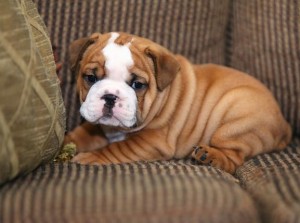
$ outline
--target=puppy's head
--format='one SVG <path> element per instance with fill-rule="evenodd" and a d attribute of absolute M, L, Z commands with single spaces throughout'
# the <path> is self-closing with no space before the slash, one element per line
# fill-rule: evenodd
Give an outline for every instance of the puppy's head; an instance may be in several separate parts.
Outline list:
<path fill-rule="evenodd" d="M 81 103 L 80 113 L 87 121 L 112 126 L 118 126 L 126 129 L 136 127 L 142 124 L 146 117 L 151 111 L 151 107 L 155 101 L 158 94 L 166 89 L 174 79 L 180 68 L 180 65 L 172 54 L 164 48 L 146 39 L 124 33 L 115 33 L 99 34 L 95 33 L 89 37 L 80 39 L 73 42 L 70 47 L 70 55 L 71 69 L 77 74 L 77 85 L 79 92 Z"/>

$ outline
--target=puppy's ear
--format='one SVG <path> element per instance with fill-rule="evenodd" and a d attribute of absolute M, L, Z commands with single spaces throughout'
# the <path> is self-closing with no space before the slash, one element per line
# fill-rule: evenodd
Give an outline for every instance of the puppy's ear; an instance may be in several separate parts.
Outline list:
<path fill-rule="evenodd" d="M 157 85 L 158 90 L 162 91 L 163 90 L 174 80 L 176 76 L 180 69 L 180 65 L 179 63 L 174 56 L 174 55 L 164 48 L 159 46 L 150 46 L 145 49 L 146 56 L 147 55 L 153 60 Z"/>
<path fill-rule="evenodd" d="M 86 37 L 78 39 L 74 41 L 70 44 L 69 51 L 70 64 L 71 70 L 72 72 L 76 72 L 79 67 L 79 64 L 82 59 L 82 57 L 87 48 L 92 44 L 96 42 L 100 35 L 99 33 L 95 33 L 90 36 L 91 37 Z"/>

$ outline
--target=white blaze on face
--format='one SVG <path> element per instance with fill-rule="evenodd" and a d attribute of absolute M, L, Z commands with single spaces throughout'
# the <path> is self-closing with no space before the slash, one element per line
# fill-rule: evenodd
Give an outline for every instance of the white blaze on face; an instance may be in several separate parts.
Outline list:
<path fill-rule="evenodd" d="M 112 33 L 112 35 L 108 42 L 106 46 L 102 51 L 103 54 L 106 60 L 105 63 L 105 69 L 107 74 L 109 78 L 118 81 L 124 81 L 129 79 L 129 75 L 130 75 L 129 69 L 133 66 L 133 61 L 132 57 L 131 52 L 129 49 L 130 43 L 129 43 L 125 45 L 119 45 L 114 43 L 114 41 L 118 38 L 119 34 L 117 33 Z"/>
<path fill-rule="evenodd" d="M 116 44 L 115 41 L 119 35 L 118 33 L 113 33 L 106 46 L 103 48 L 102 52 L 105 58 L 105 66 L 106 78 L 95 83 L 90 89 L 85 100 L 82 104 L 80 110 L 82 116 L 89 122 L 97 123 L 114 126 L 132 127 L 136 122 L 137 99 L 135 92 L 126 82 L 130 79 L 130 74 L 129 69 L 134 65 L 129 47 L 130 43 L 123 45 Z M 112 109 L 112 116 L 108 116 L 103 113 L 106 101 L 102 97 L 107 94 L 111 94 L 116 96 L 115 104 Z"/>

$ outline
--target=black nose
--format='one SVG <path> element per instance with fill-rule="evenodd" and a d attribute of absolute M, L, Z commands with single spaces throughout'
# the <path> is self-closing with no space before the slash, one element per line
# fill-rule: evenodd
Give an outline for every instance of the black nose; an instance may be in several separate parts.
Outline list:
<path fill-rule="evenodd" d="M 114 106 L 115 102 L 115 101 L 118 97 L 112 94 L 106 94 L 102 96 L 101 99 L 105 100 L 107 106 L 112 107 Z"/>

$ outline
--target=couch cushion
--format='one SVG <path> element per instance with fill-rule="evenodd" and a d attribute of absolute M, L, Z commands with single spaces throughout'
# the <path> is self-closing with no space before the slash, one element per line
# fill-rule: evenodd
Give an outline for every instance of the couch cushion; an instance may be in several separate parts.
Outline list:
<path fill-rule="evenodd" d="M 287 149 L 279 153 L 274 153 L 261 155 L 249 161 L 237 170 L 237 175 L 245 189 L 250 192 L 250 193 L 256 202 L 262 216 L 263 222 L 281 223 L 284 222 L 299 222 L 300 216 L 300 139 L 295 139 Z"/>
<path fill-rule="evenodd" d="M 64 116 L 64 108 L 60 91 L 59 85 L 55 71 L 55 67 L 50 42 L 45 27 L 32 2 L 28 0 L 16 1 L 12 0 L 8 2 L 4 0 L 0 2 L 0 86 L 1 91 L 0 100 L 0 184 L 9 179 L 11 179 L 18 174 L 27 172 L 37 167 L 40 163 L 48 161 L 57 153 L 64 136 L 65 123 Z"/>
<path fill-rule="evenodd" d="M 224 36 L 227 20 L 229 5 L 229 0 L 154 0 L 150 1 L 138 0 L 125 1 L 113 0 L 94 0 L 84 1 L 80 0 L 64 1 L 50 0 L 46 1 L 42 0 L 35 0 L 49 30 L 53 43 L 59 47 L 60 57 L 64 64 L 62 69 L 63 95 L 66 104 L 68 121 L 67 126 L 69 130 L 73 129 L 80 121 L 79 111 L 79 101 L 76 92 L 75 77 L 70 74 L 68 63 L 68 49 L 70 42 L 80 37 L 87 36 L 94 32 L 100 32 L 123 31 L 149 38 L 166 47 L 175 53 L 179 53 L 185 55 L 192 61 L 199 63 L 210 62 L 224 64 L 224 56 L 225 40 Z"/>
<path fill-rule="evenodd" d="M 27 176 L 18 179 L 11 183 L 5 184 L 0 190 L 0 222 L 20 222 L 24 223 L 45 222 L 128 222 L 134 223 L 151 222 L 157 223 L 162 222 L 208 222 L 212 223 L 216 222 L 247 223 L 259 222 L 256 210 L 251 199 L 247 193 L 242 190 L 234 178 L 230 175 L 212 168 L 192 164 L 187 160 L 185 161 L 153 162 L 142 162 L 118 165 L 98 166 L 81 165 L 69 163 L 65 164 L 60 163 L 56 164 L 52 163 L 42 166 Z"/>
<path fill-rule="evenodd" d="M 300 136 L 300 41 L 300 26 L 299 17 L 300 1 L 291 1 L 285 0 L 281 1 L 273 0 L 253 0 L 249 1 L 239 0 L 235 0 L 233 3 L 230 31 L 231 40 L 227 42 L 231 44 L 229 51 L 227 64 L 240 70 L 245 71 L 263 81 L 271 90 L 280 104 L 284 115 L 291 124 L 294 130 L 294 134 Z"/>

